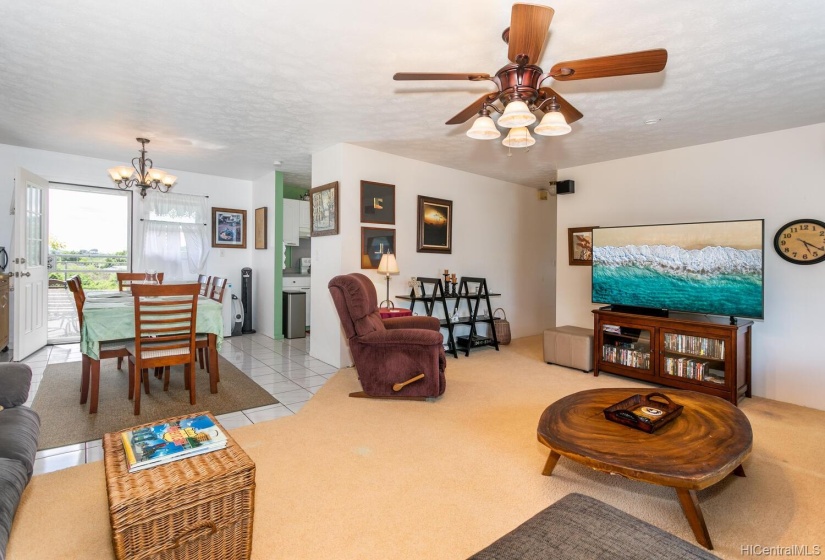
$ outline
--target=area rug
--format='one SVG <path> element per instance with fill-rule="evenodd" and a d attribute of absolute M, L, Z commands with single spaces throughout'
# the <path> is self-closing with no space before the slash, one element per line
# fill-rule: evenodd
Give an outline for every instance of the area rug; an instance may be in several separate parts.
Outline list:
<path fill-rule="evenodd" d="M 133 415 L 133 402 L 128 399 L 128 370 L 125 362 L 122 371 L 117 370 L 115 359 L 101 361 L 99 405 L 97 414 L 88 414 L 88 404 L 80 406 L 81 362 L 48 365 L 31 406 L 41 417 L 41 430 L 38 449 L 48 449 L 102 438 L 104 433 L 122 430 L 135 425 L 194 412 L 208 411 L 216 415 L 275 404 L 279 402 L 246 375 L 220 356 L 220 381 L 217 395 L 209 392 L 209 375 L 198 367 L 196 374 L 196 405 L 189 405 L 189 392 L 183 386 L 183 366 L 172 368 L 169 390 L 164 393 L 161 381 L 150 375 L 150 395 L 141 395 L 141 412 L 139 416 Z"/>

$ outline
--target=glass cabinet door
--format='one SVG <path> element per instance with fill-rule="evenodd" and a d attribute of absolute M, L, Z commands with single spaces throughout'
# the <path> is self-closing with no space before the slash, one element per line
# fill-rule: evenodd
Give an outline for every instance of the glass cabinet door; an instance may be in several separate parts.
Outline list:
<path fill-rule="evenodd" d="M 698 381 L 714 385 L 725 385 L 725 340 L 718 338 L 663 332 L 662 348 L 663 354 L 663 375 Z"/>
<path fill-rule="evenodd" d="M 602 336 L 601 361 L 620 365 L 640 370 L 646 370 L 651 373 L 651 351 L 652 331 L 646 328 L 601 324 Z"/>

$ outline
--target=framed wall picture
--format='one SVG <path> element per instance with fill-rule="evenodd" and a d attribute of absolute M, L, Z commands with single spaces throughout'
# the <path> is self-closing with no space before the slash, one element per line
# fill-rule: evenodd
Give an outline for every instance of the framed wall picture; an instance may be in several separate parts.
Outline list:
<path fill-rule="evenodd" d="M 452 201 L 422 196 L 418 196 L 418 219 L 417 252 L 426 253 L 439 253 L 452 254 Z"/>
<path fill-rule="evenodd" d="M 569 265 L 574 266 L 592 266 L 592 231 L 595 227 L 581 227 L 577 228 L 568 228 L 569 260 Z"/>
<path fill-rule="evenodd" d="M 395 248 L 395 230 L 386 228 L 361 227 L 361 269 L 377 269 L 383 254 L 389 251 L 396 253 Z"/>
<path fill-rule="evenodd" d="M 395 224 L 395 186 L 393 185 L 367 181 L 361 181 L 360 216 L 360 221 L 368 223 Z"/>
<path fill-rule="evenodd" d="M 212 207 L 212 247 L 225 248 L 246 248 L 246 210 L 222 208 Z"/>
<path fill-rule="evenodd" d="M 339 207 L 338 182 L 335 182 L 310 189 L 311 237 L 331 235 L 337 235 L 339 232 Z"/>
<path fill-rule="evenodd" d="M 262 207 L 255 210 L 255 249 L 267 249 L 267 207 Z"/>

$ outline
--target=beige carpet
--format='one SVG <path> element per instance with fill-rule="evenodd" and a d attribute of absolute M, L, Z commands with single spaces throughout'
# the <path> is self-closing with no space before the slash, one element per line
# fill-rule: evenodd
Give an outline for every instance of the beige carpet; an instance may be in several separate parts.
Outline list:
<path fill-rule="evenodd" d="M 539 336 L 515 341 L 498 352 L 488 349 L 476 351 L 468 358 L 448 359 L 446 394 L 437 402 L 405 402 L 347 398 L 359 388 L 354 370 L 339 371 L 297 415 L 234 430 L 232 434 L 257 464 L 253 557 L 257 559 L 462 559 L 473 553 L 572 491 L 590 495 L 694 543 L 673 490 L 632 481 L 587 469 L 562 457 L 551 478 L 540 475 L 548 453 L 535 439 L 540 412 L 552 401 L 578 390 L 602 387 L 645 387 L 640 383 L 608 375 L 598 377 L 542 363 Z M 726 558 L 741 558 L 742 545 L 825 545 L 825 483 L 825 413 L 761 399 L 746 399 L 741 407 L 753 423 L 754 453 L 745 463 L 746 479 L 733 476 L 698 494 L 717 554 Z M 102 462 L 35 477 L 26 490 L 13 527 L 7 556 L 14 560 L 113 557 Z"/>
<path fill-rule="evenodd" d="M 32 405 L 41 417 L 41 432 L 38 444 L 40 450 L 103 438 L 104 433 L 122 430 L 140 424 L 189 413 L 207 410 L 216 415 L 279 403 L 278 401 L 246 375 L 224 359 L 219 357 L 221 379 L 217 394 L 211 394 L 209 388 L 209 375 L 198 367 L 196 374 L 196 405 L 189 405 L 189 391 L 184 388 L 182 365 L 171 369 L 169 391 L 163 392 L 161 381 L 150 375 L 150 395 L 141 394 L 141 412 L 139 416 L 133 415 L 133 402 L 128 399 L 128 366 L 124 363 L 122 371 L 116 370 L 116 359 L 101 361 L 100 394 L 97 414 L 89 414 L 89 405 L 80 405 L 81 363 L 52 364 L 47 367 Z"/>

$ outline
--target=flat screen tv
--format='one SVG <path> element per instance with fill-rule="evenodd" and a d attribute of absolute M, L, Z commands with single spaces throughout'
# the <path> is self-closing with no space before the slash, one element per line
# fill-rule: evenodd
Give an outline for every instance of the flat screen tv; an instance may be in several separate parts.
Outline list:
<path fill-rule="evenodd" d="M 649 310 L 667 310 L 736 317 L 763 319 L 763 252 L 764 220 L 737 221 L 594 228 L 592 236 L 592 302 L 612 305 L 616 308 L 645 308 Z"/>

